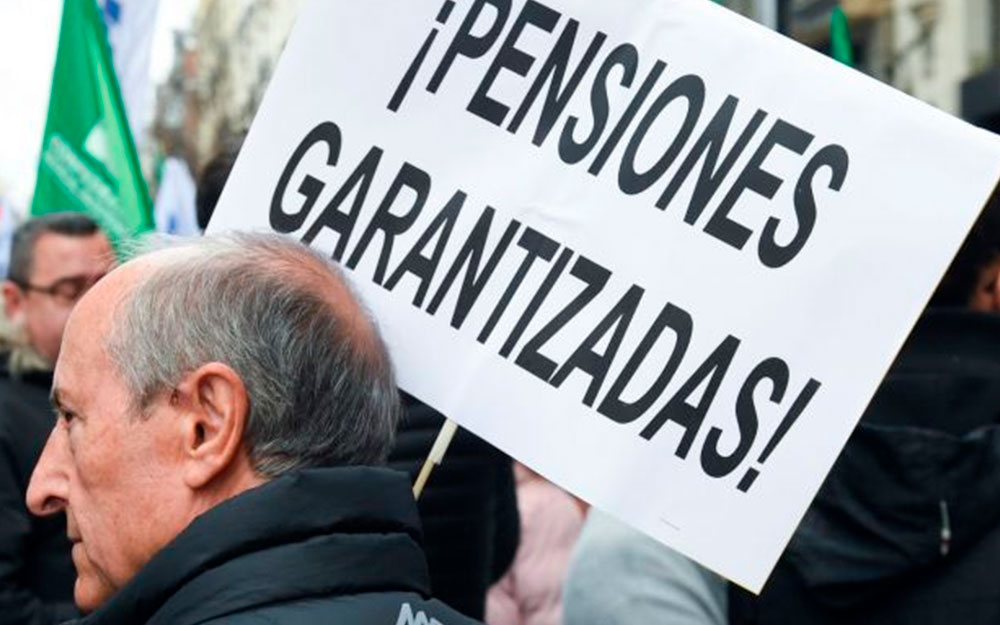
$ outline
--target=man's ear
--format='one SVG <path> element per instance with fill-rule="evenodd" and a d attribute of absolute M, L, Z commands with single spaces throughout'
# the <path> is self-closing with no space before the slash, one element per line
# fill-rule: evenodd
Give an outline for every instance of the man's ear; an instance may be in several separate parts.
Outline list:
<path fill-rule="evenodd" d="M 3 299 L 3 314 L 9 322 L 16 325 L 23 322 L 24 312 L 24 294 L 20 287 L 9 280 L 4 280 L 0 285 L 0 293 Z"/>
<path fill-rule="evenodd" d="M 182 429 L 183 479 L 190 488 L 199 489 L 209 485 L 218 478 L 236 471 L 237 477 L 241 469 L 247 469 L 243 438 L 249 411 L 249 400 L 244 383 L 236 371 L 223 364 L 214 362 L 203 365 L 186 376 L 171 398 L 171 402 L 182 402 L 184 409 L 180 424 Z"/>

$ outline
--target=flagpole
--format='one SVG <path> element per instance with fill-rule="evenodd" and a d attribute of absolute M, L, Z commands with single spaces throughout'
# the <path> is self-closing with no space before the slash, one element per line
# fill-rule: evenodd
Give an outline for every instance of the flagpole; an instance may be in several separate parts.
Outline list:
<path fill-rule="evenodd" d="M 458 424 L 450 419 L 446 419 L 439 432 L 427 458 L 424 463 L 413 486 L 413 494 L 415 499 L 419 499 L 434 467 L 440 465 L 447 450 L 458 428 Z"/>

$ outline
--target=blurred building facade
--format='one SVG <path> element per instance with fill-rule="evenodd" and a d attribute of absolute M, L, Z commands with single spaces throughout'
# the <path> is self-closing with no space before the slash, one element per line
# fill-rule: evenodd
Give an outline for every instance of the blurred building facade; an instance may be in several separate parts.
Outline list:
<path fill-rule="evenodd" d="M 825 53 L 829 50 L 830 17 L 834 8 L 840 6 L 849 18 L 856 68 L 937 107 L 1000 132 L 1000 0 L 722 0 L 722 4 Z M 156 132 L 166 154 L 184 157 L 196 173 L 226 141 L 248 129 L 295 19 L 302 0 L 201 0 L 190 32 L 176 35 L 176 67 L 158 93 Z"/>
<path fill-rule="evenodd" d="M 868 74 L 941 109 L 989 127 L 1000 131 L 1000 0 L 727 0 L 723 3 L 761 22 L 760 14 L 776 14 L 776 27 L 786 34 L 823 52 L 829 51 L 830 16 L 835 7 L 840 6 L 848 17 L 857 67 Z"/>
<path fill-rule="evenodd" d="M 209 158 L 221 142 L 244 132 L 249 128 L 298 12 L 300 0 L 202 0 L 195 17 L 193 34 L 196 41 L 200 79 L 199 100 L 200 124 L 193 144 L 200 164 Z"/>
<path fill-rule="evenodd" d="M 191 139 L 197 134 L 198 114 L 198 73 L 197 58 L 192 35 L 186 32 L 175 32 L 173 37 L 174 55 L 174 63 L 164 83 L 157 86 L 153 127 L 152 131 L 162 156 L 177 156 L 193 164 L 195 155 L 191 147 Z"/>
<path fill-rule="evenodd" d="M 200 0 L 190 32 L 177 35 L 175 64 L 168 80 L 159 90 L 157 108 L 157 131 L 166 153 L 183 157 L 197 173 L 222 145 L 243 134 L 250 126 L 301 4 L 300 0 Z"/>

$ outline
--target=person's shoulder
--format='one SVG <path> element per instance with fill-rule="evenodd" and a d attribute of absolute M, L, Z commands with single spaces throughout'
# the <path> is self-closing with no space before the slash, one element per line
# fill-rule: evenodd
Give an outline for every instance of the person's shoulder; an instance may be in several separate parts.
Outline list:
<path fill-rule="evenodd" d="M 206 622 L 204 625 L 310 625 L 321 623 L 350 623 L 358 625 L 483 625 L 482 623 L 463 615 L 440 601 L 425 598 L 413 592 L 377 592 L 329 597 L 321 597 L 302 599 L 291 602 L 273 604 L 226 616 Z"/>

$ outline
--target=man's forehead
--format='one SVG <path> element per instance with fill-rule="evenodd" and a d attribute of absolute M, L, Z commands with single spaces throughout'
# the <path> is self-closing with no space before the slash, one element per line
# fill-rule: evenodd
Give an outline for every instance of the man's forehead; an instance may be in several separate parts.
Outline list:
<path fill-rule="evenodd" d="M 51 402 L 55 407 L 80 406 L 80 401 L 85 393 L 80 393 L 92 384 L 88 383 L 87 376 L 94 370 L 96 363 L 94 359 L 81 358 L 79 354 L 82 346 L 65 340 L 69 335 L 65 335 L 53 376 L 53 384 L 50 396 Z"/>
<path fill-rule="evenodd" d="M 87 235 L 67 235 L 45 231 L 36 241 L 33 253 L 32 269 L 35 274 L 52 274 L 71 275 L 75 273 L 104 270 L 114 262 L 111 246 L 104 234 L 100 232 Z"/>
<path fill-rule="evenodd" d="M 78 304 L 71 314 L 66 326 L 55 370 L 55 386 L 60 386 L 60 381 L 68 382 L 78 370 L 86 370 L 88 363 L 92 363 L 102 350 L 103 337 L 109 324 L 102 317 L 104 302 L 96 298 L 88 309 Z"/>
<path fill-rule="evenodd" d="M 87 368 L 94 359 L 104 357 L 104 340 L 111 327 L 115 309 L 127 294 L 141 279 L 145 267 L 138 263 L 130 263 L 112 271 L 85 294 L 73 309 L 66 324 L 62 347 L 56 368 L 56 377 L 74 373 L 77 368 Z"/>

